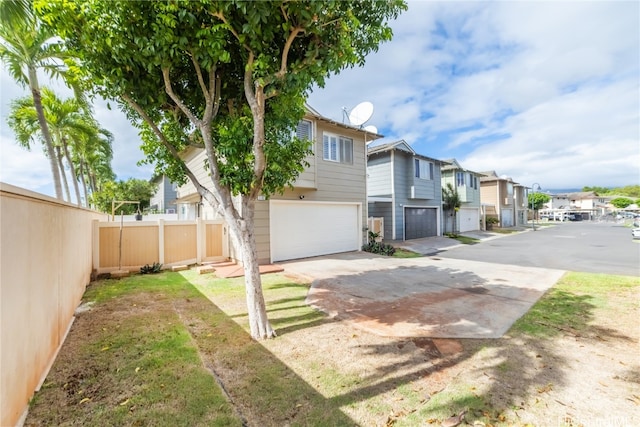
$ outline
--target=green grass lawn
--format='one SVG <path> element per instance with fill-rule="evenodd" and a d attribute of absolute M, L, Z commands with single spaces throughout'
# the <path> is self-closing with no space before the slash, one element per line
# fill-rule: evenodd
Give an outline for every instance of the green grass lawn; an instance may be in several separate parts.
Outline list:
<path fill-rule="evenodd" d="M 340 409 L 300 378 L 261 344 L 251 339 L 247 331 L 234 320 L 246 316 L 243 279 L 213 279 L 189 271 L 184 274 L 167 272 L 156 275 L 136 275 L 120 280 L 106 280 L 92 283 L 82 300 L 94 302 L 91 310 L 79 315 L 61 353 L 41 390 L 33 399 L 26 425 L 79 425 L 240 426 L 248 420 L 264 417 L 274 421 L 263 425 L 354 425 Z M 272 324 L 281 331 L 311 322 L 324 316 L 303 303 L 309 286 L 293 282 L 283 275 L 266 275 L 263 280 L 264 291 L 269 294 Z M 231 308 L 224 313 L 202 293 L 214 296 Z M 278 317 L 278 310 L 287 314 L 286 318 Z"/>

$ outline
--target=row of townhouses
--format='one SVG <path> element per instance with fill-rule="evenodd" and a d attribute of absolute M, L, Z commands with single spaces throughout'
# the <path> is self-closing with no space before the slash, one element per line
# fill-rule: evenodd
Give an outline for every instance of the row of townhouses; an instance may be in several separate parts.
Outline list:
<path fill-rule="evenodd" d="M 308 106 L 305 117 L 298 126 L 297 133 L 313 141 L 312 153 L 307 159 L 309 166 L 297 179 L 292 189 L 266 200 L 259 200 L 256 205 L 256 233 L 259 261 L 265 263 L 348 251 L 359 250 L 368 238 L 368 217 L 383 218 L 381 234 L 385 240 L 404 240 L 441 235 L 453 229 L 453 215 L 443 209 L 442 188 L 451 182 L 462 201 L 456 216 L 455 231 L 461 232 L 485 229 L 487 217 L 496 218 L 502 228 L 525 224 L 527 208 L 525 187 L 493 172 L 480 173 L 467 170 L 454 159 L 440 160 L 417 153 L 403 140 L 378 146 L 369 144 L 383 135 L 330 120 Z M 189 183 L 178 188 L 176 205 L 180 219 L 217 219 L 213 209 L 203 203 L 194 186 Z M 203 184 L 207 182 L 207 173 L 203 166 L 204 150 L 192 148 L 183 153 L 183 158 Z"/>

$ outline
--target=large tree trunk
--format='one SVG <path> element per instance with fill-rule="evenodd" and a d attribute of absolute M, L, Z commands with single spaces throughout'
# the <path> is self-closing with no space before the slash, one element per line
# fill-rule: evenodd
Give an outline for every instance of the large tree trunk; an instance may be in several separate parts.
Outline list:
<path fill-rule="evenodd" d="M 49 159 L 51 171 L 52 173 L 56 197 L 62 201 L 63 197 L 60 173 L 56 159 L 56 155 L 46 119 L 44 113 L 39 85 L 35 68 L 29 66 L 29 83 L 39 123 L 43 136 L 45 149 L 45 153 Z"/>
<path fill-rule="evenodd" d="M 235 223 L 231 230 L 232 236 L 237 233 L 238 247 L 242 256 L 242 260 L 245 276 L 245 290 L 249 324 L 251 336 L 255 339 L 265 339 L 277 336 L 268 319 L 264 297 L 261 282 L 255 236 L 254 217 L 254 202 L 243 197 L 243 219 Z"/>

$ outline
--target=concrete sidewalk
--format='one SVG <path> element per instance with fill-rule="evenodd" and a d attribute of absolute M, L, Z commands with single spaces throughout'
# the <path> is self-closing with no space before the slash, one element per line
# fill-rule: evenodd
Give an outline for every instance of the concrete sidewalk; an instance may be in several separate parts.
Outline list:
<path fill-rule="evenodd" d="M 390 244 L 395 247 L 406 249 L 424 255 L 434 255 L 444 250 L 455 248 L 464 244 L 455 239 L 444 236 L 439 236 L 435 237 L 430 237 L 401 241 L 403 240 L 385 240 L 384 242 Z M 512 233 L 500 233 L 488 231 L 471 231 L 469 232 L 460 233 L 461 236 L 477 239 L 481 242 L 487 241 L 508 236 Z M 530 231 L 530 229 L 522 227 L 514 227 L 506 229 L 515 232 L 521 232 Z"/>
<path fill-rule="evenodd" d="M 563 275 L 564 271 L 431 257 L 403 259 L 375 255 L 364 252 L 350 252 L 281 263 L 286 272 L 308 278 L 312 283 L 306 302 L 335 318 L 350 322 L 356 327 L 384 336 L 446 338 L 499 338 Z"/>

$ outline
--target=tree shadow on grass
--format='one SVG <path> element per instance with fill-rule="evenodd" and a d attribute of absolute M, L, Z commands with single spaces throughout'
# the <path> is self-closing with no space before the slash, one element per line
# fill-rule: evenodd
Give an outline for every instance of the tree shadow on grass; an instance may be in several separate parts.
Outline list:
<path fill-rule="evenodd" d="M 357 425 L 336 404 L 321 394 L 260 343 L 253 340 L 247 331 L 208 299 L 179 273 L 164 273 L 157 277 L 123 279 L 119 282 L 107 281 L 95 283 L 85 297 L 91 301 L 99 288 L 110 287 L 120 290 L 96 303 L 91 310 L 81 314 L 72 328 L 40 397 L 34 405 L 26 425 L 116 425 L 201 426 L 218 425 L 274 426 L 292 425 L 345 426 Z M 135 285 L 122 290 L 129 280 L 145 282 L 138 290 Z M 215 377 L 218 387 L 204 370 L 203 366 Z"/>
<path fill-rule="evenodd" d="M 503 425 L 521 422 L 520 415 L 530 410 L 525 403 L 545 398 L 555 405 L 554 420 L 565 420 L 565 411 L 570 403 L 563 403 L 553 391 L 571 386 L 572 377 L 566 375 L 567 369 L 571 370 L 575 361 L 557 348 L 559 338 L 569 336 L 578 339 L 593 339 L 604 341 L 636 342 L 633 338 L 611 328 L 594 325 L 596 307 L 589 295 L 579 295 L 562 290 L 553 290 L 534 306 L 529 314 L 520 320 L 503 339 L 462 339 L 463 351 L 448 355 L 439 354 L 432 348 L 420 348 L 419 341 L 425 338 L 408 337 L 387 340 L 379 344 L 360 346 L 353 358 L 379 357 L 379 361 L 353 384 L 344 387 L 343 391 L 331 394 L 331 398 L 339 407 L 352 407 L 386 393 L 395 393 L 420 379 L 433 384 L 420 392 L 423 398 L 408 398 L 395 409 L 393 421 L 407 425 L 415 425 L 432 418 L 443 419 L 464 410 L 468 410 L 467 419 Z M 367 296 L 359 293 L 371 280 L 363 280 L 362 274 L 340 276 L 330 282 L 339 284 L 346 297 L 330 311 L 338 321 L 349 318 L 349 324 L 375 322 L 377 328 L 393 326 L 396 322 L 413 323 L 419 326 L 425 322 L 414 316 L 388 315 L 399 305 L 409 305 L 413 302 L 429 309 L 429 300 L 421 301 L 415 293 L 404 297 L 396 287 L 411 270 L 405 268 L 391 272 L 398 282 L 389 281 L 376 310 L 362 308 L 373 301 L 366 301 Z M 453 303 L 460 297 L 459 291 L 497 296 L 504 299 L 506 311 L 510 305 L 522 303 L 520 314 L 532 305 L 537 297 L 531 298 L 534 293 L 542 294 L 540 289 L 524 289 L 525 298 L 515 297 L 506 279 L 478 277 L 469 272 L 441 269 L 437 272 L 448 279 L 441 292 L 457 293 L 443 299 Z M 303 319 L 290 333 L 306 327 L 326 324 L 322 319 L 312 320 L 313 316 Z M 458 324 L 474 313 L 466 312 L 456 318 L 456 312 L 448 313 L 447 324 Z M 421 276 L 427 281 L 437 270 L 423 268 Z M 472 323 L 466 332 L 478 331 L 476 323 Z M 621 371 L 623 379 L 631 376 Z M 292 321 L 296 316 L 290 316 L 286 322 Z M 469 372 L 459 372 L 463 366 Z M 467 383 L 454 381 L 458 377 Z M 448 378 L 450 382 L 443 383 L 442 378 Z M 386 274 L 389 270 L 379 270 Z"/>
<path fill-rule="evenodd" d="M 519 319 L 504 338 L 487 340 L 468 340 L 465 346 L 471 350 L 474 362 L 470 370 L 459 378 L 460 383 L 431 401 L 418 415 L 425 415 L 433 412 L 457 413 L 467 409 L 466 419 L 469 424 L 478 421 L 500 425 L 536 423 L 543 419 L 551 425 L 577 425 L 589 420 L 596 422 L 593 416 L 599 417 L 602 422 L 611 422 L 623 413 L 626 423 L 631 421 L 625 417 L 636 412 L 633 402 L 624 402 L 619 395 L 613 398 L 619 406 L 615 408 L 598 396 L 598 389 L 604 381 L 613 381 L 605 375 L 601 378 L 588 376 L 591 372 L 585 373 L 580 380 L 585 382 L 578 395 L 565 396 L 562 390 L 568 387 L 575 387 L 572 372 L 580 368 L 580 357 L 595 357 L 588 353 L 580 354 L 580 349 L 592 341 L 599 343 L 633 343 L 638 341 L 617 330 L 595 324 L 595 305 L 591 303 L 592 297 L 588 295 L 578 295 L 561 290 L 551 289 L 523 318 Z M 584 399 L 602 405 L 590 414 L 582 414 L 575 406 L 583 405 Z M 632 382 L 634 378 L 624 375 L 630 370 L 620 369 L 621 380 Z M 575 352 L 560 351 L 562 345 L 571 345 Z M 638 365 L 629 371 L 637 371 Z"/>
<path fill-rule="evenodd" d="M 556 351 L 557 340 L 568 335 L 605 340 L 633 340 L 613 329 L 593 325 L 595 307 L 589 297 L 561 290 L 550 293 L 531 310 L 533 320 L 526 316 L 502 339 L 461 339 L 462 351 L 440 354 L 437 346 L 426 337 L 382 338 L 373 343 L 358 341 L 358 329 L 351 327 L 367 313 L 367 322 L 375 321 L 385 327 L 392 327 L 397 322 L 413 323 L 419 327 L 425 322 L 415 316 L 390 318 L 387 314 L 400 302 L 408 304 L 413 301 L 425 308 L 433 307 L 413 294 L 403 294 L 400 284 L 417 271 L 403 267 L 392 272 L 395 281 L 387 281 L 381 297 L 384 309 L 377 310 L 379 317 L 371 316 L 371 310 L 364 312 L 361 304 L 372 304 L 358 292 L 371 281 L 362 274 L 345 275 L 338 278 L 347 297 L 332 319 L 306 306 L 302 295 L 287 296 L 279 291 L 301 291 L 296 285 L 284 284 L 265 288 L 267 309 L 279 335 L 290 342 L 289 348 L 283 345 L 277 356 L 265 349 L 273 343 L 244 342 L 240 339 L 227 338 L 224 343 L 240 342 L 241 346 L 230 353 L 230 358 L 240 361 L 244 356 L 261 357 L 262 351 L 288 366 L 297 363 L 296 372 L 307 371 L 302 378 L 297 376 L 292 385 L 275 383 L 281 396 L 297 396 L 294 385 L 299 380 L 327 398 L 319 403 L 330 411 L 340 407 L 369 413 L 363 418 L 378 423 L 392 421 L 400 425 L 422 425 L 425 419 L 443 419 L 467 409 L 467 421 L 472 424 L 475 420 L 496 425 L 519 424 L 521 415 L 532 409 L 526 402 L 539 399 L 558 400 L 553 392 L 571 384 L 565 373 L 574 361 L 562 352 Z M 503 299 L 505 310 L 517 303 L 532 305 L 531 292 L 542 293 L 537 289 L 524 290 L 526 299 L 515 298 L 511 293 L 512 289 L 504 277 L 480 277 L 465 271 L 432 268 L 420 270 L 418 276 L 427 281 L 439 274 L 442 280 L 441 291 L 449 296 L 440 300 L 455 303 L 465 296 L 497 296 Z M 481 311 L 481 307 L 473 312 L 451 310 L 445 324 L 457 325 Z M 243 378 L 250 372 L 261 372 L 261 367 L 250 360 L 233 365 L 250 368 L 228 374 Z M 339 338 L 321 334 L 337 324 L 349 326 L 340 330 L 345 335 Z M 324 424 L 307 411 L 303 417 L 305 425 Z M 287 372 L 261 373 L 260 378 L 287 378 Z M 555 403 L 554 421 L 562 418 L 564 406 Z M 268 393 L 268 385 L 256 380 L 258 389 Z M 465 333 L 481 330 L 470 321 Z M 307 399 L 294 400 L 296 408 L 303 408 Z M 299 353 L 309 357 L 308 361 L 293 360 Z M 309 330 L 319 326 L 319 334 L 310 335 Z M 240 384 L 235 389 L 244 392 L 248 389 Z M 357 365 L 367 366 L 366 371 L 358 370 Z M 525 330 L 531 324 L 536 332 Z M 314 377 L 319 378 L 317 385 L 311 381 Z M 352 315 L 349 322 L 341 322 L 348 317 Z M 226 315 L 224 321 L 234 321 Z"/>

